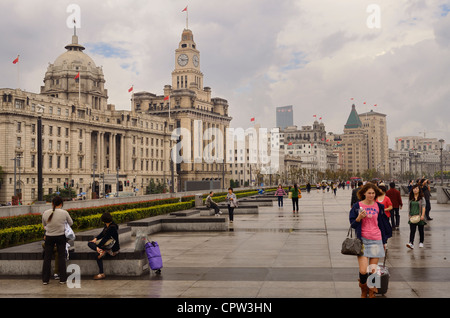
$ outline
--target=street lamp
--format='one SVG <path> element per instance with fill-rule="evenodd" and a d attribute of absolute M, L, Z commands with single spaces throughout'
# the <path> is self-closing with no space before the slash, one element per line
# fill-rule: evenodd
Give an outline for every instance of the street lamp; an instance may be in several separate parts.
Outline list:
<path fill-rule="evenodd" d="M 39 203 L 43 203 L 43 179 L 42 181 L 43 175 L 42 170 L 43 164 L 42 159 L 42 115 L 44 111 L 45 107 L 37 103 L 36 107 L 36 111 L 38 115 L 37 127 L 38 145 L 38 157 L 37 161 L 38 171 L 38 201 Z"/>
<path fill-rule="evenodd" d="M 441 186 L 443 186 L 443 148 L 444 140 L 442 139 L 439 140 L 440 146 L 440 162 L 441 178 Z"/>

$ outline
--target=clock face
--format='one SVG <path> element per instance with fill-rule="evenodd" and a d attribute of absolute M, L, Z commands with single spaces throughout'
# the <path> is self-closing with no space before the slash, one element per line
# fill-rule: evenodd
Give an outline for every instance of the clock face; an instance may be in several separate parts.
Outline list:
<path fill-rule="evenodd" d="M 196 55 L 194 55 L 193 58 L 193 62 L 195 67 L 198 67 L 199 63 L 199 57 Z"/>
<path fill-rule="evenodd" d="M 184 66 L 187 65 L 189 59 L 187 55 L 186 54 L 183 54 L 179 55 L 178 59 L 178 63 L 180 66 Z"/>

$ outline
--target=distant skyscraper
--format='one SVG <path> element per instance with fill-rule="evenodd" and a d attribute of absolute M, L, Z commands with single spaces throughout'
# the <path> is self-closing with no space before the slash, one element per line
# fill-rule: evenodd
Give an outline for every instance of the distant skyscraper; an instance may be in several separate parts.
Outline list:
<path fill-rule="evenodd" d="M 279 107 L 276 108 L 276 126 L 280 128 L 280 129 L 284 129 L 289 126 L 293 126 L 293 107 L 294 106 L 290 105 L 289 106 L 285 106 Z"/>

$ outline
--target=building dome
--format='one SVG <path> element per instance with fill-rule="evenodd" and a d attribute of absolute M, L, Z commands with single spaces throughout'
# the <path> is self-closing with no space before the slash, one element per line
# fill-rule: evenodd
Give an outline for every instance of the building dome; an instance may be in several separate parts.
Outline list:
<path fill-rule="evenodd" d="M 78 43 L 78 36 L 74 35 L 72 38 L 72 43 L 66 46 L 67 51 L 62 54 L 57 58 L 53 64 L 54 68 L 59 68 L 67 70 L 81 71 L 90 70 L 95 70 L 96 68 L 95 62 L 86 54 L 82 51 L 86 48 Z"/>
<path fill-rule="evenodd" d="M 90 105 L 93 109 L 101 109 L 106 108 L 107 102 L 107 91 L 104 87 L 105 81 L 103 71 L 101 67 L 97 67 L 93 59 L 82 51 L 86 48 L 78 43 L 78 36 L 74 33 L 71 43 L 65 46 L 66 52 L 58 56 L 53 64 L 49 63 L 44 79 L 44 86 L 41 86 L 41 94 L 48 95 L 69 100 L 75 100 L 82 104 Z"/>

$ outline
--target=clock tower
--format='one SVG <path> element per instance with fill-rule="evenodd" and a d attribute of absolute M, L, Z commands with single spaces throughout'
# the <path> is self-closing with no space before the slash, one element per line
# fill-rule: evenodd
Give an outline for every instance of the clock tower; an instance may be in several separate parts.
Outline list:
<path fill-rule="evenodd" d="M 203 89 L 203 75 L 200 69 L 200 55 L 193 38 L 193 34 L 191 30 L 184 28 L 179 46 L 175 51 L 175 69 L 172 73 L 172 89 L 189 89 L 198 91 Z"/>

